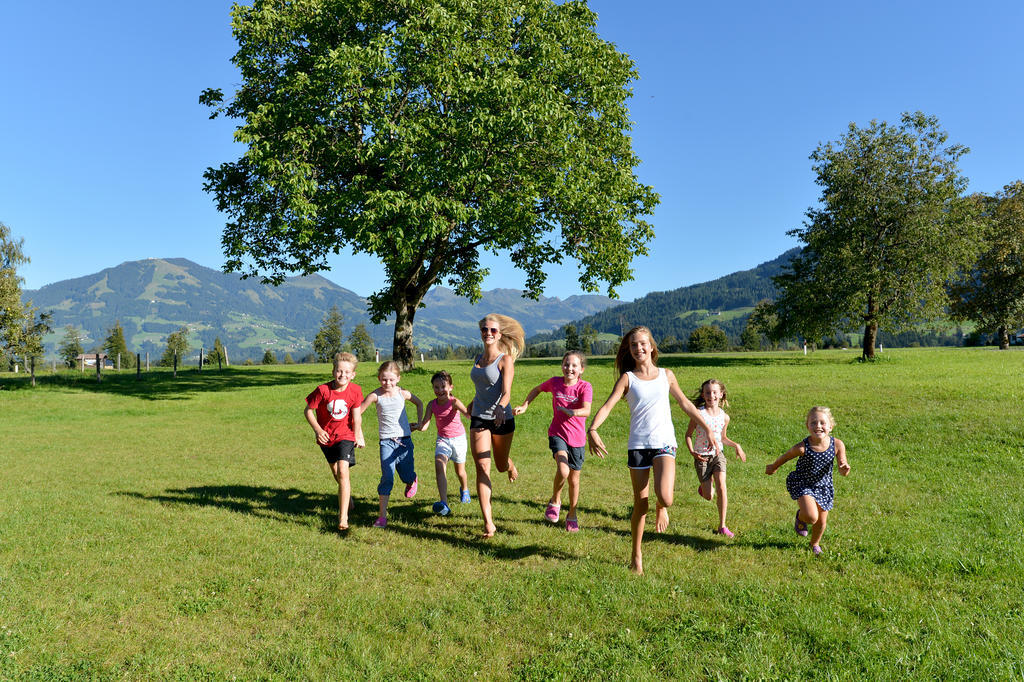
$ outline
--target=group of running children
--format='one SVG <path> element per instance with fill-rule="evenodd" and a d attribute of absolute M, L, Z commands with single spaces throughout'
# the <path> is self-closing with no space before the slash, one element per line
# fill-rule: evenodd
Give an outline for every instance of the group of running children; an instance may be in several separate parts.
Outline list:
<path fill-rule="evenodd" d="M 626 455 L 633 489 L 631 571 L 643 573 L 641 545 L 649 506 L 649 487 L 652 471 L 656 501 L 655 530 L 663 533 L 669 525 L 668 507 L 673 503 L 677 441 L 671 418 L 670 398 L 675 400 L 690 418 L 684 439 L 697 473 L 699 495 L 710 502 L 717 496 L 718 524 L 716 532 L 729 539 L 735 536 L 726 524 L 727 502 L 725 446 L 734 447 L 741 462 L 747 459 L 742 447 L 726 435 L 730 419 L 722 408 L 728 405 L 725 385 L 714 379 L 705 380 L 693 402 L 683 394 L 672 371 L 657 367 L 658 348 L 647 327 L 635 327 L 623 337 L 616 355 L 617 382 L 587 428 L 593 394 L 591 383 L 581 379 L 587 363 L 583 354 L 572 350 L 562 358 L 561 373 L 533 388 L 519 406 L 510 405 L 515 361 L 524 348 L 524 331 L 516 319 L 489 313 L 479 324 L 483 349 L 469 373 L 476 392 L 469 407 L 453 395 L 453 379 L 447 371 L 436 372 L 431 380 L 435 398 L 426 404 L 400 385 L 400 368 L 394 361 L 383 362 L 376 374 L 381 386 L 365 396 L 354 382 L 357 360 L 351 353 L 340 353 L 334 358 L 333 381 L 319 386 L 306 398 L 305 414 L 338 484 L 338 531 L 347 531 L 352 504 L 349 468 L 355 464 L 355 448 L 365 446 L 360 415 L 376 403 L 380 444 L 379 514 L 373 526 L 383 528 L 387 526 L 389 500 L 396 474 L 405 485 L 405 498 L 415 497 L 418 487 L 411 436 L 413 430 L 427 431 L 432 417 L 436 424 L 435 469 L 439 500 L 433 504 L 433 512 L 448 515 L 447 464 L 452 461 L 460 487 L 458 500 L 466 505 L 471 499 L 466 469 L 467 445 L 462 416 L 470 418 L 470 446 L 475 464 L 477 495 L 484 521 L 483 538 L 491 538 L 496 531 L 491 508 L 491 461 L 514 482 L 519 473 L 510 455 L 516 420 L 542 392 L 552 394 L 553 418 L 548 431 L 549 446 L 556 465 L 552 494 L 543 514 L 550 523 L 560 521 L 562 490 L 568 482 L 567 532 L 579 531 L 577 508 L 585 446 L 600 458 L 609 453 L 598 431 L 617 403 L 624 397 L 631 413 Z M 787 491 L 798 504 L 793 530 L 800 536 L 810 535 L 810 550 L 817 556 L 833 500 L 832 468 L 835 459 L 843 476 L 850 474 L 844 443 L 830 434 L 835 423 L 828 407 L 815 406 L 807 414 L 806 425 L 809 435 L 766 467 L 769 476 L 790 459 L 799 458 L 795 468 L 786 478 Z M 406 401 L 417 407 L 417 422 L 408 423 Z"/>

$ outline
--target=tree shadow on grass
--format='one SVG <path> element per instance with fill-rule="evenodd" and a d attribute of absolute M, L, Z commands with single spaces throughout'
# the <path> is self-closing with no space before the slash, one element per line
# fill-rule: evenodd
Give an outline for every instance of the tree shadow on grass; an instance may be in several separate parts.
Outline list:
<path fill-rule="evenodd" d="M 725 355 L 695 353 L 677 354 L 659 354 L 658 365 L 665 368 L 687 367 L 765 367 L 816 364 L 848 364 L 856 359 L 853 354 L 844 355 L 836 354 L 813 354 L 806 356 L 797 351 L 781 351 L 769 353 L 733 354 Z M 587 360 L 588 368 L 603 368 L 614 369 L 614 357 L 594 357 Z M 552 358 L 519 358 L 516 363 L 520 365 L 551 365 Z"/>
<path fill-rule="evenodd" d="M 295 385 L 310 386 L 310 377 L 307 373 L 278 370 L 258 366 L 249 368 L 204 369 L 201 373 L 195 368 L 179 369 L 176 379 L 171 371 L 163 370 L 144 372 L 139 376 L 132 370 L 123 370 L 119 373 L 109 371 L 102 375 L 102 381 L 97 382 L 94 375 L 87 372 L 81 374 L 65 373 L 54 375 L 36 375 L 37 386 L 32 388 L 29 377 L 4 380 L 0 388 L 6 390 L 27 390 L 66 389 L 95 393 L 107 393 L 147 400 L 187 400 L 200 393 L 222 392 L 261 387 Z"/>

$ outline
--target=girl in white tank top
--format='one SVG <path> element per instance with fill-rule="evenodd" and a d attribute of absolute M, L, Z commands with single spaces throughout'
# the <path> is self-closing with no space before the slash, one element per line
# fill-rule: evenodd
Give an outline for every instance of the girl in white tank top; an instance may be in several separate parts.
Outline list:
<path fill-rule="evenodd" d="M 706 427 L 703 417 L 680 389 L 673 373 L 657 367 L 658 349 L 647 327 L 635 327 L 622 338 L 616 357 L 616 368 L 621 373 L 608 398 L 594 417 L 588 432 L 590 450 L 601 456 L 609 452 L 597 431 L 618 401 L 625 397 L 631 414 L 627 451 L 634 501 L 631 523 L 632 549 L 630 567 L 635 573 L 643 574 L 641 547 L 649 504 L 650 473 L 654 472 L 654 487 L 657 500 L 656 530 L 663 533 L 669 523 L 667 508 L 673 504 L 676 439 L 671 417 L 670 397 L 674 398 L 687 415 Z"/>

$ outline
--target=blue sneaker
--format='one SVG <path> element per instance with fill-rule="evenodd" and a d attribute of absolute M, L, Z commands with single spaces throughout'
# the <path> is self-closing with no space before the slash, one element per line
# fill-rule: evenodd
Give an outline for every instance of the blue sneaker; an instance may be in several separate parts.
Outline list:
<path fill-rule="evenodd" d="M 450 513 L 450 509 L 446 502 L 442 501 L 438 501 L 433 504 L 432 508 L 434 512 L 442 516 L 446 516 Z"/>
<path fill-rule="evenodd" d="M 471 498 L 470 493 L 468 489 L 461 490 L 461 503 L 466 504 L 471 502 Z"/>

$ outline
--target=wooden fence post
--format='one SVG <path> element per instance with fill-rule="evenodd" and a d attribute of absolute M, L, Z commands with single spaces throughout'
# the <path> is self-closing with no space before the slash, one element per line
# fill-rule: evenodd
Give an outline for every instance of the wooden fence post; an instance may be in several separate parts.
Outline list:
<path fill-rule="evenodd" d="M 177 378 L 178 357 L 176 351 L 173 351 L 173 378 Z"/>
<path fill-rule="evenodd" d="M 119 373 L 121 369 L 121 354 L 119 351 L 117 354 L 117 363 L 116 368 Z"/>
<path fill-rule="evenodd" d="M 96 362 L 96 378 L 98 383 L 102 382 L 101 381 L 101 369 L 102 361 L 100 357 L 100 353 L 98 352 L 94 355 Z"/>
<path fill-rule="evenodd" d="M 204 349 L 205 348 L 201 347 L 199 357 L 199 371 L 201 372 L 203 368 L 204 354 Z"/>
<path fill-rule="evenodd" d="M 35 371 L 35 358 L 31 357 L 29 360 L 30 366 L 31 384 L 34 388 L 36 386 Z"/>
<path fill-rule="evenodd" d="M 141 380 L 141 354 L 137 352 L 136 357 L 137 380 Z"/>

